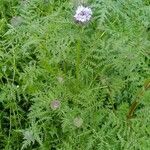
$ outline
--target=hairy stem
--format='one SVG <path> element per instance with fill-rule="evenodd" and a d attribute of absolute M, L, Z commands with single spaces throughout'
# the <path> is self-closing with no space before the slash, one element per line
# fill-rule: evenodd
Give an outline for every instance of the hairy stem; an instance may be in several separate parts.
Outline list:
<path fill-rule="evenodd" d="M 81 46 L 81 42 L 80 38 L 77 42 L 77 48 L 76 61 L 76 78 L 79 79 L 80 69 L 80 60 Z"/>

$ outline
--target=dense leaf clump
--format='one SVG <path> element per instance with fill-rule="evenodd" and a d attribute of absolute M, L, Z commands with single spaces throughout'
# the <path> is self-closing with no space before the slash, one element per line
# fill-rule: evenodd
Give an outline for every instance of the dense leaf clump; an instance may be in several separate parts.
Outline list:
<path fill-rule="evenodd" d="M 149 0 L 87 0 L 83 1 L 51 0 L 1 0 L 0 3 L 0 149 L 11 150 L 29 149 L 42 150 L 143 150 L 148 150 L 150 146 L 150 89 L 150 4 Z M 75 9 L 81 4 L 85 6 L 89 6 L 93 12 L 91 20 L 85 23 L 79 23 L 74 20 Z"/>

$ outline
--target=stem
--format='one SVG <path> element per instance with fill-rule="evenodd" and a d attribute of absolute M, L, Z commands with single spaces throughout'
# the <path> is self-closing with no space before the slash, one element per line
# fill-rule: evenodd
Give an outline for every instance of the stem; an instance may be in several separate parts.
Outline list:
<path fill-rule="evenodd" d="M 138 95 L 136 99 L 137 100 L 134 100 L 129 110 L 127 115 L 127 119 L 131 119 L 139 103 L 139 101 L 144 94 L 144 92 L 148 90 L 150 87 L 150 81 L 146 81 L 145 85 L 144 83 L 144 88 L 141 89 L 141 91 Z"/>
<path fill-rule="evenodd" d="M 84 27 L 79 27 L 79 37 L 77 41 L 77 45 L 76 54 L 76 77 L 79 82 L 80 73 L 80 69 L 81 57 L 81 47 L 82 37 L 84 29 Z"/>
<path fill-rule="evenodd" d="M 138 94 L 137 98 L 132 102 L 134 103 L 132 103 L 127 115 L 127 119 L 131 119 L 132 118 L 135 111 L 139 103 L 139 101 L 144 94 L 144 90 L 140 90 L 142 91 Z"/>
<path fill-rule="evenodd" d="M 136 110 L 136 109 L 138 105 L 140 103 L 135 100 L 132 104 L 127 115 L 127 119 L 131 119 L 135 110 Z"/>
<path fill-rule="evenodd" d="M 81 42 L 80 38 L 77 42 L 77 48 L 76 61 L 76 78 L 79 79 L 80 69 L 80 60 L 81 46 Z"/>

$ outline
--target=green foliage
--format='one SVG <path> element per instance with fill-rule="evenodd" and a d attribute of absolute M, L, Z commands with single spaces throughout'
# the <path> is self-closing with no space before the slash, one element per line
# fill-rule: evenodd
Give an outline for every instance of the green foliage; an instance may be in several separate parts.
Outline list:
<path fill-rule="evenodd" d="M 0 149 L 9 150 L 31 149 L 32 150 L 108 150 L 148 150 L 150 146 L 150 128 L 149 124 L 150 120 L 150 107 L 149 103 L 150 95 L 150 19 L 150 5 L 149 0 L 95 0 L 84 1 L 85 5 L 91 6 L 93 13 L 91 21 L 86 24 L 79 24 L 75 22 L 73 17 L 76 8 L 81 2 L 62 0 L 27 0 L 23 1 L 3 0 L 0 3 L 0 103 Z M 53 110 L 51 104 L 56 99 L 61 102 L 60 109 Z M 83 124 L 79 127 L 75 125 L 74 120 L 77 116 L 83 120 Z"/>

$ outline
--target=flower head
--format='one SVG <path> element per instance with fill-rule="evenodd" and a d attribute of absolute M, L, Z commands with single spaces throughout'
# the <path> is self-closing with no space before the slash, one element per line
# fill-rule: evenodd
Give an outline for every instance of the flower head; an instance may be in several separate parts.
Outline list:
<path fill-rule="evenodd" d="M 29 140 L 33 142 L 34 142 L 34 135 L 32 131 L 27 131 L 29 130 L 25 131 L 24 131 L 23 135 L 24 133 L 24 138 L 25 140 Z"/>
<path fill-rule="evenodd" d="M 92 12 L 91 8 L 87 7 L 85 7 L 81 5 L 80 7 L 79 5 L 76 11 L 76 15 L 75 13 L 74 17 L 76 20 L 77 21 L 83 23 L 84 23 L 90 20 L 91 16 L 92 16 Z"/>
<path fill-rule="evenodd" d="M 14 16 L 11 20 L 12 21 L 10 21 L 12 26 L 15 27 L 16 27 L 22 24 L 23 20 L 22 17 L 18 16 Z"/>
<path fill-rule="evenodd" d="M 79 117 L 76 117 L 74 120 L 74 125 L 79 128 L 80 127 L 81 127 L 83 123 L 83 119 Z"/>
<path fill-rule="evenodd" d="M 29 0 L 22 0 L 21 3 L 22 8 L 23 7 L 27 6 L 27 5 L 29 2 Z"/>
<path fill-rule="evenodd" d="M 55 110 L 60 108 L 61 104 L 59 100 L 53 100 L 50 105 L 51 107 L 51 109 Z"/>
<path fill-rule="evenodd" d="M 62 76 L 58 76 L 57 79 L 60 84 L 63 84 L 64 82 L 64 78 Z"/>

